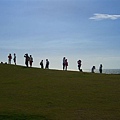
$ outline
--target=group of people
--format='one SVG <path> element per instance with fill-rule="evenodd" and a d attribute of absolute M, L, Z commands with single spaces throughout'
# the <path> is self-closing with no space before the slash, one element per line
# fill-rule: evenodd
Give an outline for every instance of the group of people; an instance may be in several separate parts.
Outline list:
<path fill-rule="evenodd" d="M 24 55 L 25 59 L 25 63 L 28 68 L 28 63 L 30 63 L 30 67 L 32 67 L 33 59 L 32 55 L 28 56 L 30 55 L 26 54 Z M 46 59 L 46 64 L 45 69 L 49 69 L 49 61 L 50 60 Z M 44 68 L 43 59 L 42 61 L 41 59 L 40 65 L 43 70 Z"/>
<path fill-rule="evenodd" d="M 46 59 L 46 64 L 45 69 L 49 69 L 49 61 L 50 60 Z M 43 59 L 42 61 L 41 59 L 40 65 L 43 70 L 44 68 Z"/>
<path fill-rule="evenodd" d="M 26 67 L 29 67 L 29 64 L 31 68 L 33 63 L 33 58 L 31 54 L 30 57 L 27 53 L 24 55 L 25 59 L 25 63 Z M 68 61 L 65 56 L 64 58 L 63 56 L 63 70 L 67 70 L 68 66 Z M 78 70 L 81 72 L 82 72 L 81 65 L 82 65 L 81 62 L 83 61 L 79 60 L 77 62 L 78 66 Z M 8 64 L 11 64 L 12 56 L 10 53 L 8 56 Z M 47 58 L 46 61 L 45 69 L 49 69 L 49 61 Z M 16 55 L 14 52 L 14 54 L 13 57 L 14 55 L 13 59 L 15 66 L 16 64 Z M 40 64 L 41 68 L 44 69 L 43 59 L 42 61 L 41 59 Z M 102 64 L 100 64 L 99 71 L 101 74 L 102 72 L 102 66 L 103 68 Z M 94 65 L 91 70 L 92 73 L 94 73 L 96 68 L 95 67 Z"/>
<path fill-rule="evenodd" d="M 29 67 L 29 64 L 31 68 L 33 63 L 33 58 L 31 54 L 30 57 L 27 53 L 24 55 L 25 59 L 25 63 L 26 67 Z M 12 60 L 12 55 L 10 53 L 8 56 L 8 64 L 11 64 Z M 46 64 L 45 69 L 49 69 L 49 61 L 50 60 L 46 59 Z M 16 54 L 14 52 L 14 56 L 13 59 L 15 66 L 16 64 Z M 40 65 L 42 69 L 44 69 L 43 60 L 41 60 Z"/>
<path fill-rule="evenodd" d="M 27 53 L 23 56 L 25 57 L 25 61 L 26 67 L 29 67 L 29 63 L 31 68 L 33 63 L 33 58 L 31 54 L 30 57 Z"/>
<path fill-rule="evenodd" d="M 63 59 L 63 70 L 67 70 L 68 64 L 68 62 L 66 58 L 64 56 Z M 78 60 L 77 62 L 78 66 L 78 70 L 82 72 L 81 65 L 81 60 Z"/>
<path fill-rule="evenodd" d="M 68 64 L 68 62 L 66 58 L 64 56 L 63 59 L 63 70 L 67 70 Z M 83 61 L 79 60 L 77 62 L 78 66 L 78 70 L 81 72 L 82 72 L 81 65 L 82 65 L 81 62 Z M 100 64 L 99 71 L 101 74 L 102 72 L 102 66 L 103 68 L 102 64 Z M 91 70 L 92 73 L 95 73 L 95 69 L 96 69 L 94 65 Z"/>
<path fill-rule="evenodd" d="M 11 64 L 12 59 L 12 55 L 10 53 L 8 56 L 8 64 Z M 16 54 L 14 52 L 14 56 L 13 59 L 15 66 L 16 64 Z"/>
<path fill-rule="evenodd" d="M 102 67 L 103 67 L 101 63 L 99 67 L 99 72 L 102 73 Z M 92 73 L 94 73 L 96 68 L 94 65 L 91 70 Z"/>

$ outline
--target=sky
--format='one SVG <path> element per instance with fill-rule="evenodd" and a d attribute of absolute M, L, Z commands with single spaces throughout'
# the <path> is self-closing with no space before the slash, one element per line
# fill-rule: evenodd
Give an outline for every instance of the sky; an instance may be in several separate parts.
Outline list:
<path fill-rule="evenodd" d="M 25 65 L 24 53 L 27 53 L 33 56 L 34 61 L 33 63 L 33 67 L 40 67 L 39 62 L 44 59 L 44 65 L 47 58 L 50 62 L 50 69 L 57 69 L 62 70 L 62 61 L 63 57 L 66 57 L 68 61 L 68 70 L 77 70 L 77 62 L 79 59 L 82 60 L 82 68 L 83 70 L 87 69 L 91 69 L 93 65 L 99 68 L 99 65 L 102 64 L 104 69 L 119 69 L 120 67 L 120 6 L 120 0 L 0 0 L 0 61 L 5 62 L 9 61 L 7 57 L 10 52 L 12 55 L 16 52 L 17 60 L 17 65 Z"/>

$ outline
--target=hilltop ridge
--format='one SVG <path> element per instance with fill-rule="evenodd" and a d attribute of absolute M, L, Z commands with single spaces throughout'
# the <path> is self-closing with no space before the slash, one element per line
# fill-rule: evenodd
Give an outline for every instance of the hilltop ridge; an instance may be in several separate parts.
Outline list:
<path fill-rule="evenodd" d="M 105 119 L 114 120 L 112 119 L 118 120 L 120 117 L 120 93 L 119 95 L 120 87 L 120 76 L 118 75 L 95 74 L 89 73 L 85 73 L 69 71 L 52 70 L 48 70 L 37 68 L 27 68 L 23 66 L 8 65 L 0 64 L 0 108 L 1 106 L 0 113 L 0 119 L 9 120 L 19 119 L 40 120 L 80 120 L 97 120 L 107 120 Z"/>

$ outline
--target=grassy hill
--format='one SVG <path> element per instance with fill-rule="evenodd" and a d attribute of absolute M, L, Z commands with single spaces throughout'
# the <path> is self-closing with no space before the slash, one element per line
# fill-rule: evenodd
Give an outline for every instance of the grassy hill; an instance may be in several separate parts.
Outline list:
<path fill-rule="evenodd" d="M 37 68 L 27 68 L 22 66 L 6 65 L 0 64 L 0 120 L 119 120 L 120 118 L 120 75 L 95 74 L 89 73 L 84 73 L 68 71 L 50 70 L 44 70 Z"/>

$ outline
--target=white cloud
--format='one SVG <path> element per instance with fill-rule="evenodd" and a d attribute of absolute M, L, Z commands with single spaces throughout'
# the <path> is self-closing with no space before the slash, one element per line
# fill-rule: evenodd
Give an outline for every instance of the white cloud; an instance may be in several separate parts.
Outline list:
<path fill-rule="evenodd" d="M 103 14 L 95 13 L 94 16 L 89 18 L 89 19 L 98 20 L 110 19 L 113 20 L 120 19 L 120 15 L 115 15 Z"/>

